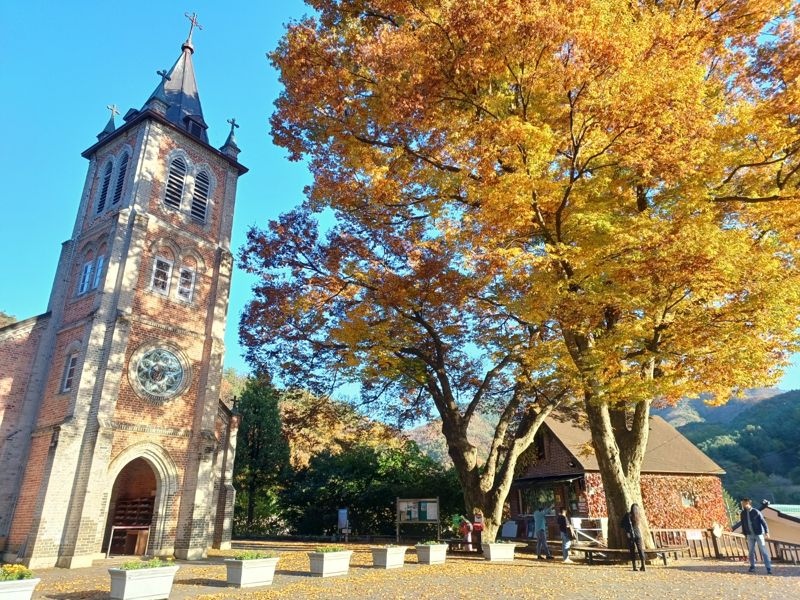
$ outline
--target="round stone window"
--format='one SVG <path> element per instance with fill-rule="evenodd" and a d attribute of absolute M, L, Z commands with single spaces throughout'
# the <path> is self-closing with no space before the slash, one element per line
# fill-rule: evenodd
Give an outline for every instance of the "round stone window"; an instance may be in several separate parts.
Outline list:
<path fill-rule="evenodd" d="M 177 350 L 163 347 L 151 347 L 136 352 L 132 358 L 129 370 L 129 377 L 134 387 L 139 394 L 153 401 L 162 402 L 176 396 L 184 390 L 188 381 L 188 369 L 185 360 Z"/>

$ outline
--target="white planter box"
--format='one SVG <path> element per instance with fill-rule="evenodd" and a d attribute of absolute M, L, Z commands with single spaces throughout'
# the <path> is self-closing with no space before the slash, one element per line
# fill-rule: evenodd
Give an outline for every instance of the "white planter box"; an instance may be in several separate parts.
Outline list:
<path fill-rule="evenodd" d="M 418 562 L 421 564 L 427 564 L 431 565 L 436 564 L 441 564 L 445 563 L 448 546 L 447 544 L 438 544 L 436 545 L 416 545 L 416 550 L 418 558 Z"/>
<path fill-rule="evenodd" d="M 229 585 L 241 588 L 248 587 L 265 586 L 271 584 L 273 580 L 275 571 L 279 557 L 269 558 L 244 560 L 228 559 L 225 560 L 227 572 L 227 583 Z"/>
<path fill-rule="evenodd" d="M 40 582 L 39 578 L 30 579 L 16 580 L 0 582 L 0 600 L 30 600 L 36 585 Z"/>
<path fill-rule="evenodd" d="M 510 562 L 514 560 L 516 544 L 512 543 L 485 543 L 481 545 L 485 559 L 491 562 Z"/>
<path fill-rule="evenodd" d="M 126 570 L 114 568 L 109 569 L 111 580 L 111 588 L 110 599 L 115 600 L 161 600 L 169 598 L 174 578 L 179 566 Z"/>
<path fill-rule="evenodd" d="M 338 552 L 312 552 L 308 553 L 310 561 L 310 570 L 312 575 L 323 577 L 346 575 L 349 570 L 349 565 L 352 551 L 340 551 Z"/>
<path fill-rule="evenodd" d="M 392 546 L 390 547 L 375 547 L 371 548 L 373 560 L 373 566 L 377 568 L 391 569 L 404 567 L 405 554 L 408 549 L 406 546 Z"/>

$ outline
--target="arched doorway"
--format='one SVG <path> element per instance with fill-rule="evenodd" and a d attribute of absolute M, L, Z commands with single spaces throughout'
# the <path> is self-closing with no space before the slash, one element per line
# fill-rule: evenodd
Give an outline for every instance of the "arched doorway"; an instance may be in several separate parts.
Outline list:
<path fill-rule="evenodd" d="M 103 540 L 103 551 L 113 554 L 134 555 L 146 555 L 154 514 L 158 483 L 156 474 L 148 461 L 140 457 L 128 462 L 118 474 L 113 484 L 109 507 L 107 524 Z"/>

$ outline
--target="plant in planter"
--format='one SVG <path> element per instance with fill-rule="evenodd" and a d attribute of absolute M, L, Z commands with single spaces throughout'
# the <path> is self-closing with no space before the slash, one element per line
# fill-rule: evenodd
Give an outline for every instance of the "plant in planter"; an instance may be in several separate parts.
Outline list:
<path fill-rule="evenodd" d="M 33 578 L 33 573 L 23 565 L 15 564 L 4 564 L 0 569 L 0 600 L 29 600 L 36 586 L 41 580 L 37 578 Z"/>
<path fill-rule="evenodd" d="M 156 600 L 169 598 L 175 574 L 180 567 L 169 561 L 164 561 L 158 558 L 147 560 L 125 562 L 120 568 L 110 568 L 109 572 L 111 579 L 111 590 L 110 599 L 115 600 Z"/>
<path fill-rule="evenodd" d="M 404 565 L 405 554 L 408 549 L 407 546 L 390 545 L 371 547 L 374 567 L 387 569 L 400 568 Z"/>
<path fill-rule="evenodd" d="M 448 546 L 445 542 L 444 544 L 437 541 L 426 541 L 416 545 L 416 550 L 418 558 L 418 562 L 421 564 L 426 564 L 430 565 L 435 564 L 441 564 L 445 563 Z"/>
<path fill-rule="evenodd" d="M 277 554 L 270 552 L 245 551 L 234 554 L 233 558 L 225 560 L 228 584 L 239 588 L 271 585 L 273 580 L 276 567 L 279 559 Z"/>
<path fill-rule="evenodd" d="M 341 546 L 326 546 L 317 548 L 315 552 L 309 552 L 310 566 L 311 574 L 316 576 L 325 577 L 344 575 L 348 574 L 350 560 L 352 552 Z"/>
<path fill-rule="evenodd" d="M 515 542 L 503 540 L 489 543 L 483 543 L 482 548 L 485 559 L 491 562 L 510 562 L 514 560 L 516 546 Z"/>

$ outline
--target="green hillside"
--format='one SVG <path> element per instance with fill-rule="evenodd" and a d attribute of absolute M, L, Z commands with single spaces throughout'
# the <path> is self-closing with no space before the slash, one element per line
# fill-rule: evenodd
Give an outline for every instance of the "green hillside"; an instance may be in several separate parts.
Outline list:
<path fill-rule="evenodd" d="M 740 412 L 727 422 L 691 422 L 677 428 L 727 471 L 722 483 L 735 498 L 746 496 L 759 500 L 765 498 L 773 502 L 786 503 L 800 503 L 800 389 L 762 400 Z"/>
<path fill-rule="evenodd" d="M 724 404 L 720 406 L 709 406 L 705 401 L 711 399 L 711 396 L 702 396 L 697 399 L 683 399 L 675 405 L 663 408 L 654 408 L 653 413 L 659 415 L 675 427 L 679 427 L 691 423 L 727 423 L 743 412 L 766 399 L 782 394 L 782 390 L 775 388 L 753 388 L 745 391 L 742 397 L 731 398 Z"/>

